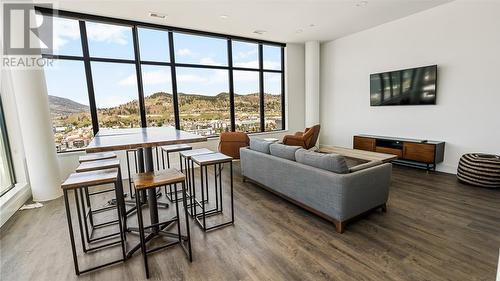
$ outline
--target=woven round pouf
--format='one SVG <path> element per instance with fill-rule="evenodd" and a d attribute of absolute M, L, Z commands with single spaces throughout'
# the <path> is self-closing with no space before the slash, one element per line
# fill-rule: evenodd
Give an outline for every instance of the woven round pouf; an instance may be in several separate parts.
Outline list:
<path fill-rule="evenodd" d="M 492 188 L 500 188 L 500 156 L 476 153 L 464 154 L 460 159 L 457 174 L 458 180 L 462 182 L 477 186 Z"/>

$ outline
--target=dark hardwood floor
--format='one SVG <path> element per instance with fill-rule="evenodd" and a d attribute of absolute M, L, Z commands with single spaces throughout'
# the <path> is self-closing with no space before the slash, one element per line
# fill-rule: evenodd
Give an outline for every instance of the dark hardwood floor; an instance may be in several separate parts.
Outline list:
<path fill-rule="evenodd" d="M 151 280 L 494 280 L 500 247 L 500 190 L 490 190 L 463 185 L 457 182 L 455 176 L 395 166 L 387 212 L 375 211 L 359 221 L 349 224 L 344 234 L 337 234 L 333 224 L 295 206 L 251 183 L 242 183 L 237 165 L 235 172 L 235 225 L 204 234 L 191 220 L 194 261 L 190 265 L 179 246 L 150 255 Z M 43 208 L 18 212 L 1 228 L 0 247 L 1 254 L 0 280 L 144 280 L 145 276 L 141 256 L 137 254 L 127 262 L 77 277 L 74 273 L 63 202 L 61 198 L 45 203 Z M 92 262 L 96 258 L 108 258 L 114 254 L 113 250 L 88 258 L 82 257 L 82 262 Z M 134 235 L 129 235 L 129 243 L 133 243 Z"/>

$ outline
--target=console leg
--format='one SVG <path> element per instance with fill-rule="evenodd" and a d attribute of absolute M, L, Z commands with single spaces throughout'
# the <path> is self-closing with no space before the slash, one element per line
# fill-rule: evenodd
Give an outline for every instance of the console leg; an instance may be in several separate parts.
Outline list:
<path fill-rule="evenodd" d="M 336 232 L 342 234 L 345 230 L 345 222 L 335 221 L 334 222 L 336 228 Z"/>
<path fill-rule="evenodd" d="M 387 211 L 387 206 L 385 202 L 381 207 L 381 211 L 384 213 L 388 212 Z"/>

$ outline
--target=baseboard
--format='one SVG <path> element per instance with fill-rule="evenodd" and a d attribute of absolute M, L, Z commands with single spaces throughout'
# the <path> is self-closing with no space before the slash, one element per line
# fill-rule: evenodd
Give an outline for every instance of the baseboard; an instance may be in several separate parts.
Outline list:
<path fill-rule="evenodd" d="M 4 225 L 15 212 L 19 210 L 19 208 L 23 206 L 31 197 L 31 190 L 29 185 L 25 183 L 21 184 L 17 184 L 13 189 L 9 191 L 0 198 L 0 227 Z"/>

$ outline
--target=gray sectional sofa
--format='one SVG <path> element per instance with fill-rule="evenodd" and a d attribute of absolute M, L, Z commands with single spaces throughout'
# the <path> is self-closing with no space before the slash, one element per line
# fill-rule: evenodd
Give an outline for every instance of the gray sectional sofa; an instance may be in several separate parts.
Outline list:
<path fill-rule="evenodd" d="M 262 140 L 251 139 L 249 147 L 240 149 L 241 163 L 241 172 L 244 180 L 249 180 L 314 213 L 334 222 L 337 232 L 342 233 L 346 223 L 364 213 L 380 207 L 384 212 L 388 198 L 392 169 L 392 164 L 364 162 L 358 159 L 347 159 L 342 156 L 334 154 L 323 154 L 306 150 L 299 147 L 289 146 L 277 143 L 273 144 Z"/>

